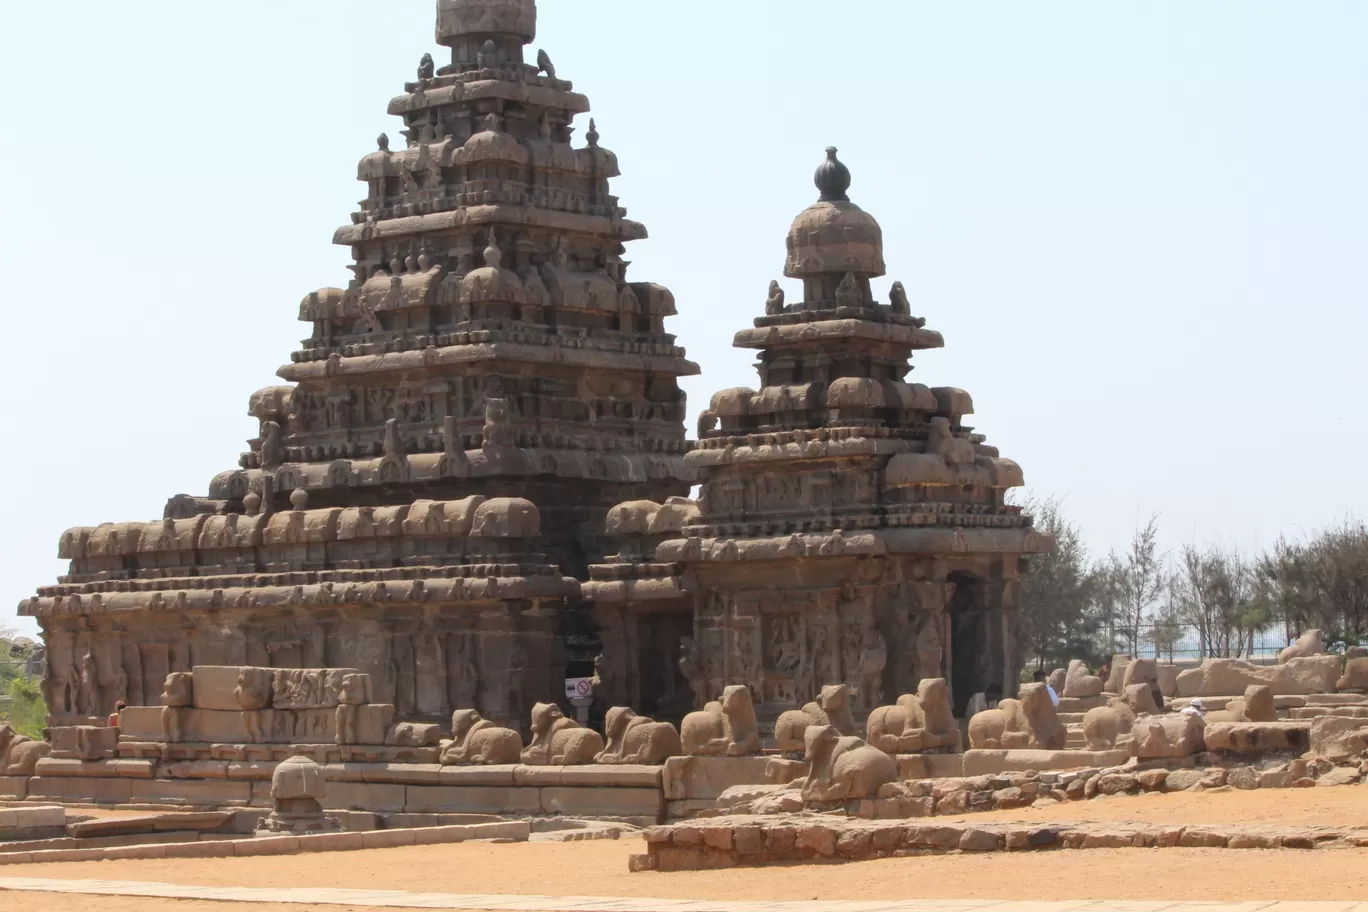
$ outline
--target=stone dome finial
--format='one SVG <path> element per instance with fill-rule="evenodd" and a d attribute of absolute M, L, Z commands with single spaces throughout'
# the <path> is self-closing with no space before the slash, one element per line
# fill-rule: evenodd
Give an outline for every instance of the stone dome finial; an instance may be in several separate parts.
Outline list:
<path fill-rule="evenodd" d="M 497 239 L 495 233 L 491 230 L 489 236 L 488 244 L 483 253 L 484 259 L 486 266 L 497 270 L 500 266 L 502 257 L 502 253 L 497 244 Z"/>
<path fill-rule="evenodd" d="M 436 40 L 439 44 L 450 47 L 464 38 L 475 36 L 505 36 L 519 40 L 524 45 L 535 40 L 537 12 L 535 0 L 437 0 Z"/>
<path fill-rule="evenodd" d="M 829 146 L 826 150 L 827 158 L 818 168 L 815 174 L 814 181 L 821 194 L 820 200 L 824 202 L 849 202 L 848 190 L 852 182 L 851 171 L 837 158 L 838 148 Z"/>

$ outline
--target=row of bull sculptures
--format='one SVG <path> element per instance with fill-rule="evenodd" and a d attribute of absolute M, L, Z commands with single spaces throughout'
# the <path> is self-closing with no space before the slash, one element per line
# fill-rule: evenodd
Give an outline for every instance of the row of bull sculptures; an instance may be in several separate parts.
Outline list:
<path fill-rule="evenodd" d="M 685 717 L 680 729 L 640 716 L 627 707 L 612 708 L 605 716 L 605 737 L 564 716 L 555 705 L 538 704 L 531 715 L 532 742 L 524 747 L 520 733 L 484 720 L 476 710 L 458 710 L 453 716 L 451 741 L 443 742 L 442 763 L 446 765 L 487 765 L 517 763 L 531 765 L 636 764 L 657 765 L 674 756 L 750 756 L 762 753 L 761 738 L 750 691 L 744 684 L 725 687 L 720 699 Z M 948 687 L 942 678 L 922 681 L 917 694 L 903 695 L 895 705 L 877 708 L 869 715 L 866 744 L 887 755 L 936 751 L 955 752 L 961 748 L 960 732 L 950 707 Z M 829 728 L 840 738 L 857 738 L 858 731 L 849 702 L 854 690 L 846 683 L 824 686 L 818 700 L 780 716 L 775 731 L 778 748 L 788 756 L 806 756 L 810 751 L 809 736 L 814 730 Z"/>

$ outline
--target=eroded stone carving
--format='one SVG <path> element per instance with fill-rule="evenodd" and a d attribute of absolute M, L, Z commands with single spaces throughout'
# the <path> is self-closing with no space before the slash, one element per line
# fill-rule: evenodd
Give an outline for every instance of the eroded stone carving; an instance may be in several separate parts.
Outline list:
<path fill-rule="evenodd" d="M 870 714 L 867 724 L 868 743 L 890 754 L 908 754 L 936 751 L 958 751 L 961 746 L 961 735 L 951 707 L 947 682 L 940 678 L 922 680 L 917 694 L 902 695 L 893 706 L 879 707 Z"/>
<path fill-rule="evenodd" d="M 452 719 L 452 741 L 444 743 L 441 758 L 442 765 L 491 765 L 514 764 L 520 762 L 523 749 L 522 737 L 513 730 L 499 727 L 482 717 L 475 709 L 456 710 Z"/>
<path fill-rule="evenodd" d="M 760 753 L 761 748 L 754 708 L 749 689 L 746 685 L 732 685 L 724 688 L 720 701 L 708 704 L 704 710 L 690 714 L 684 718 L 681 733 L 683 751 L 687 755 L 718 756 L 742 756 Z"/>
<path fill-rule="evenodd" d="M 605 747 L 602 737 L 597 733 L 564 716 L 558 707 L 552 704 L 538 703 L 532 708 L 531 723 L 532 740 L 520 755 L 522 763 L 531 766 L 566 766 L 592 764 Z"/>
<path fill-rule="evenodd" d="M 887 754 L 856 737 L 843 737 L 832 725 L 811 727 L 805 732 L 806 758 L 811 763 L 811 771 L 801 787 L 804 801 L 808 803 L 822 803 L 874 797 L 882 785 L 897 780 L 896 762 Z"/>
<path fill-rule="evenodd" d="M 1105 682 L 1099 677 L 1090 674 L 1086 664 L 1081 660 L 1072 660 L 1067 670 L 1064 689 L 1061 695 L 1065 697 L 1076 698 L 1094 697 L 1103 693 Z"/>
<path fill-rule="evenodd" d="M 851 686 L 844 684 L 824 685 L 817 701 L 806 704 L 801 710 L 786 712 L 780 715 L 776 723 L 775 738 L 781 752 L 802 755 L 806 750 L 805 731 L 812 726 L 832 725 L 843 737 L 857 734 L 857 728 L 850 708 Z"/>
<path fill-rule="evenodd" d="M 322 767 L 312 759 L 302 756 L 294 756 L 282 762 L 276 768 L 271 779 L 272 812 L 261 820 L 257 832 L 264 834 L 292 833 L 301 834 L 335 831 L 342 829 L 337 819 L 325 815 L 322 804 L 327 795 L 327 782 Z"/>
<path fill-rule="evenodd" d="M 1323 655 L 1327 652 L 1323 631 L 1319 629 L 1313 629 L 1300 636 L 1295 643 L 1279 652 L 1278 657 L 1278 664 L 1285 664 L 1292 659 Z"/>
<path fill-rule="evenodd" d="M 1018 699 L 1003 699 L 998 708 L 979 713 L 969 721 L 969 734 L 971 747 L 977 749 L 1021 749 L 1062 750 L 1067 740 L 1067 730 L 1060 721 L 1044 684 L 1033 683 L 1022 685 Z"/>
<path fill-rule="evenodd" d="M 606 747 L 595 759 L 598 764 L 631 764 L 660 765 L 668 758 L 681 755 L 682 747 L 680 735 L 673 725 L 638 716 L 631 708 L 615 707 L 608 711 L 605 718 Z"/>

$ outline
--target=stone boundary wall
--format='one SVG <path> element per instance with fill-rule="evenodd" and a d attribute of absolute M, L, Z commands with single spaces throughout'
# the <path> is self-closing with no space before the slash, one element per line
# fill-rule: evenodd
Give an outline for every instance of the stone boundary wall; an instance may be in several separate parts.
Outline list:
<path fill-rule="evenodd" d="M 495 839 L 526 842 L 531 836 L 531 825 L 526 821 L 503 822 L 413 829 L 401 829 L 236 839 L 208 836 L 198 839 L 174 843 L 143 844 L 117 847 L 4 852 L 0 845 L 0 866 L 35 863 L 174 858 L 225 858 L 341 851 L 455 843 L 478 839 Z"/>
<path fill-rule="evenodd" d="M 834 863 L 935 854 L 1037 851 L 1063 849 L 1158 848 L 1303 849 L 1368 847 L 1368 828 L 1292 828 L 1233 826 L 1190 826 L 1116 822 L 1037 825 L 1023 823 L 979 826 L 960 822 L 940 825 L 881 824 L 813 815 L 765 818 L 726 818 L 653 828 L 645 832 L 648 852 L 628 860 L 632 872 L 701 870 L 800 863 Z"/>

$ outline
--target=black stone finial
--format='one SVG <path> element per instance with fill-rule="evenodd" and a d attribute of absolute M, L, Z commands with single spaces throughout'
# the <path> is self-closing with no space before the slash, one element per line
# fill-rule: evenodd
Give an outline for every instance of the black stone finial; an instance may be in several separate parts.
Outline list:
<path fill-rule="evenodd" d="M 817 187 L 821 193 L 820 200 L 829 202 L 840 201 L 850 201 L 847 193 L 852 181 L 850 172 L 846 166 L 837 159 L 837 147 L 826 148 L 827 159 L 817 169 L 814 180 Z"/>
<path fill-rule="evenodd" d="M 590 148 L 597 148 L 600 138 L 600 134 L 598 133 L 595 121 L 591 118 L 590 122 L 589 131 L 586 135 L 586 139 Z"/>

